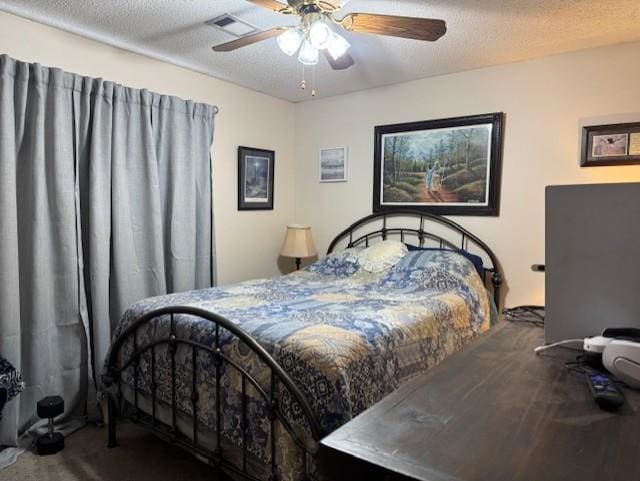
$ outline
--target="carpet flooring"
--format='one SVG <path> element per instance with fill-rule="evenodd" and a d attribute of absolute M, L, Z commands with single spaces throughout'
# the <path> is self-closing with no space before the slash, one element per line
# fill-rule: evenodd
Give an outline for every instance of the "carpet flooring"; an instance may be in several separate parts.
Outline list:
<path fill-rule="evenodd" d="M 23 453 L 16 463 L 0 472 L 0 481 L 182 481 L 215 481 L 218 477 L 212 468 L 197 460 L 185 452 L 162 441 L 131 423 L 125 423 L 118 426 L 118 447 L 111 449 L 106 448 L 106 429 L 90 425 L 72 434 L 65 439 L 65 449 L 57 454 L 48 456 L 39 456 L 32 452 Z"/>

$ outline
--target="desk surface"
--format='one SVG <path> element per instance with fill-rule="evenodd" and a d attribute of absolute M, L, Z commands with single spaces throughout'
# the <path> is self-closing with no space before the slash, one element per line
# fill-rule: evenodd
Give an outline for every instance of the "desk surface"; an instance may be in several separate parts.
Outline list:
<path fill-rule="evenodd" d="M 603 412 L 595 403 L 582 377 L 564 368 L 565 361 L 575 359 L 576 352 L 560 348 L 535 356 L 532 348 L 543 343 L 543 330 L 532 326 L 502 322 L 488 333 L 428 372 L 414 379 L 324 439 L 321 444 L 321 464 L 340 468 L 329 471 L 332 479 L 346 478 L 413 479 L 424 481 L 639 481 L 640 474 L 640 392 L 625 390 L 626 404 L 616 413 Z M 367 473 L 355 477 L 353 473 Z"/>

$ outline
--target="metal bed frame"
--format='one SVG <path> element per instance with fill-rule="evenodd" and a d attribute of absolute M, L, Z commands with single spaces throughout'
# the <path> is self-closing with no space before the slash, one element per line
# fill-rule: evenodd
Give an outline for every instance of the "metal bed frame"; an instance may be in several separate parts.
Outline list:
<path fill-rule="evenodd" d="M 160 437 L 183 448 L 231 477 L 248 481 L 265 481 L 248 471 L 247 430 L 250 420 L 247 416 L 247 384 L 251 385 L 267 405 L 271 431 L 269 449 L 271 460 L 268 481 L 278 481 L 276 458 L 276 422 L 280 424 L 303 454 L 305 479 L 310 479 L 309 460 L 315 456 L 320 439 L 325 435 L 308 401 L 299 387 L 279 364 L 258 342 L 228 319 L 203 309 L 185 306 L 171 306 L 147 312 L 132 323 L 113 341 L 102 378 L 103 384 L 107 388 L 108 430 L 108 447 L 117 447 L 116 429 L 118 415 L 123 416 L 125 403 L 133 409 L 132 420 L 142 425 Z M 446 218 L 417 211 L 406 210 L 369 215 L 359 220 L 340 233 L 329 245 L 328 254 L 348 239 L 345 247 L 368 246 L 372 240 L 396 236 L 403 241 L 413 236 L 418 239 L 419 246 L 425 246 L 426 241 L 434 241 L 439 248 L 468 249 L 470 242 L 487 255 L 492 265 L 485 268 L 484 281 L 490 280 L 496 305 L 499 305 L 499 292 L 502 281 L 496 257 L 486 244 L 461 226 Z M 221 422 L 223 415 L 220 400 L 222 369 L 224 363 L 241 376 L 241 428 L 242 432 L 241 463 L 228 458 L 222 445 Z M 215 367 L 215 430 L 216 446 L 213 451 L 199 443 L 198 419 L 199 401 L 196 389 L 197 357 L 201 351 L 211 356 Z M 181 432 L 177 423 L 178 409 L 176 395 L 176 353 L 179 345 L 191 348 L 191 404 L 193 421 L 190 436 Z M 167 345 L 170 356 L 171 390 L 171 424 L 167 425 L 158 419 L 156 407 L 159 402 L 156 395 L 156 348 Z M 265 387 L 243 366 L 226 354 L 221 347 L 221 335 L 224 331 L 238 339 L 270 370 L 270 385 Z M 176 329 L 176 316 L 194 316 L 212 323 L 215 334 L 213 345 L 205 345 L 180 336 Z M 144 413 L 139 405 L 140 390 L 137 367 L 145 353 L 150 353 L 150 367 L 151 413 Z M 284 395 L 298 405 L 309 430 L 310 437 L 302 438 L 294 429 L 281 408 Z M 141 327 L 152 325 L 162 320 L 169 323 L 169 334 L 163 337 L 155 336 L 153 341 L 143 345 L 138 344 L 138 332 Z M 425 220 L 441 224 L 461 238 L 458 244 L 425 230 Z M 124 400 L 122 389 L 122 372 L 129 368 L 133 369 L 133 402 Z M 388 227 L 388 219 L 395 217 L 412 217 L 420 220 L 416 227 Z M 365 226 L 382 220 L 382 227 L 362 234 L 358 234 Z M 128 342 L 132 343 L 132 353 L 125 359 L 120 359 L 122 347 Z"/>
<path fill-rule="evenodd" d="M 463 227 L 447 218 L 434 214 L 413 210 L 399 210 L 390 212 L 376 213 L 365 217 L 355 222 L 335 237 L 328 248 L 328 253 L 332 252 L 339 244 L 348 238 L 347 248 L 364 244 L 367 248 L 372 240 L 378 239 L 386 240 L 395 235 L 400 241 L 406 242 L 412 238 L 418 239 L 418 247 L 424 247 L 428 241 L 432 241 L 435 247 L 448 249 L 469 251 L 469 243 L 480 251 L 481 256 L 485 255 L 492 264 L 488 267 L 484 267 L 483 280 L 486 286 L 490 281 L 496 306 L 499 310 L 500 302 L 500 288 L 503 282 L 499 264 L 497 258 L 491 249 L 481 240 Z M 425 220 L 444 226 L 457 237 L 457 243 L 441 236 L 425 230 Z M 415 227 L 388 227 L 388 220 L 395 217 L 412 217 L 419 221 Z M 369 224 L 382 220 L 382 227 L 373 231 L 360 234 L 357 232 Z"/>

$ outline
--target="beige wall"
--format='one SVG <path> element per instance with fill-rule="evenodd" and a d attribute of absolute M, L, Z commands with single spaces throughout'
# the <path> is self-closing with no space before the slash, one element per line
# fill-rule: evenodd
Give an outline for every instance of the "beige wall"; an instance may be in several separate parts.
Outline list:
<path fill-rule="evenodd" d="M 250 278 L 278 274 L 277 255 L 283 238 L 286 224 L 293 219 L 293 160 L 294 108 L 293 104 L 188 70 L 112 47 L 8 14 L 0 12 L 0 51 L 20 60 L 61 68 L 71 72 L 108 79 L 128 86 L 141 88 L 219 106 L 221 113 L 217 116 L 213 150 L 214 166 L 214 204 L 216 226 L 219 283 L 227 283 Z M 276 150 L 275 210 L 266 212 L 238 212 L 236 199 L 237 177 L 237 145 L 245 145 Z"/>
<path fill-rule="evenodd" d="M 640 120 L 640 44 L 635 43 L 568 54 L 428 79 L 298 104 L 296 108 L 296 221 L 312 224 L 319 251 L 324 251 L 335 233 L 372 209 L 373 139 L 374 126 L 378 125 L 501 111 L 506 113 L 505 139 L 500 217 L 459 217 L 454 219 L 478 235 L 493 248 L 503 265 L 508 286 L 507 304 L 542 303 L 544 296 L 544 276 L 530 271 L 530 264 L 544 262 L 544 186 L 553 184 L 600 182 L 640 181 L 640 166 L 579 168 L 579 144 L 581 125 L 602 122 Z M 348 183 L 322 184 L 318 183 L 318 148 L 344 145 L 349 147 L 349 179 Z"/>
<path fill-rule="evenodd" d="M 604 122 L 640 120 L 640 44 L 636 43 L 586 51 L 423 80 L 294 105 L 235 85 L 0 12 L 0 51 L 18 59 L 112 80 L 129 86 L 148 89 L 219 106 L 213 151 L 215 161 L 214 188 L 219 282 L 225 283 L 278 273 L 277 256 L 286 224 L 294 220 L 312 224 L 318 249 L 323 253 L 334 234 L 357 218 L 371 212 L 374 125 L 500 111 L 507 113 L 502 183 L 501 216 L 496 218 L 462 217 L 455 219 L 485 240 L 495 250 L 504 267 L 508 285 L 508 305 L 543 302 L 543 276 L 530 272 L 529 265 L 544 260 L 544 186 L 551 184 L 595 182 L 640 181 L 640 166 L 582 169 L 578 166 L 580 125 Z M 274 212 L 238 212 L 236 208 L 236 147 L 241 144 L 277 150 L 275 208 Z M 349 183 L 318 184 L 318 148 L 344 145 L 349 147 Z"/>

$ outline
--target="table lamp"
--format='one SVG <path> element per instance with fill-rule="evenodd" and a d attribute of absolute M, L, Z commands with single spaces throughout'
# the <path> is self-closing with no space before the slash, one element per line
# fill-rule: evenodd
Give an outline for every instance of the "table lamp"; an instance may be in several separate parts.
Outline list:
<path fill-rule="evenodd" d="M 295 258 L 296 262 L 296 270 L 300 270 L 301 259 L 315 256 L 317 253 L 313 240 L 311 232 L 311 227 L 307 225 L 293 224 L 292 225 L 288 225 L 284 242 L 280 251 L 280 255 L 286 257 Z"/>

